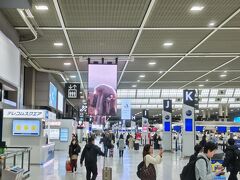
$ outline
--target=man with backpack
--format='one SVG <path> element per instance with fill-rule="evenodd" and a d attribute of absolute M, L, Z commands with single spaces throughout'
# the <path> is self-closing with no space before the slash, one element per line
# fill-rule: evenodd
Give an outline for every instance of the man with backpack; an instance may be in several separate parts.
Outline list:
<path fill-rule="evenodd" d="M 84 148 L 82 153 L 80 163 L 82 167 L 82 165 L 84 160 L 85 160 L 85 164 L 87 173 L 86 178 L 88 180 L 95 180 L 97 176 L 98 172 L 97 171 L 97 156 L 99 155 L 103 156 L 105 155 L 98 146 L 96 146 L 93 138 L 91 136 L 88 140 L 88 143 Z M 92 173 L 92 177 L 91 179 L 91 175 Z"/>
<path fill-rule="evenodd" d="M 235 140 L 232 138 L 231 137 L 228 141 L 229 147 L 228 145 L 225 151 L 225 156 L 223 166 L 226 167 L 227 171 L 230 172 L 230 176 L 229 176 L 228 180 L 236 180 L 238 179 L 237 176 L 239 170 L 240 170 L 239 164 L 240 159 L 237 157 L 240 157 L 240 152 L 235 144 Z"/>
<path fill-rule="evenodd" d="M 180 175 L 181 180 L 214 180 L 214 177 L 222 174 L 222 170 L 219 170 L 212 174 L 211 159 L 214 155 L 216 150 L 217 150 L 217 145 L 212 142 L 207 142 L 204 147 L 203 152 L 200 152 L 198 155 L 197 159 L 193 161 L 191 161 L 184 167 L 182 172 Z"/>

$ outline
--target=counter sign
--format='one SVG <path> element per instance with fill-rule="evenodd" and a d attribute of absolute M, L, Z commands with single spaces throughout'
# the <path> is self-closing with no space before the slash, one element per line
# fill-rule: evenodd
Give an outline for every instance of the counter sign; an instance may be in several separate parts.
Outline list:
<path fill-rule="evenodd" d="M 65 86 L 65 96 L 69 99 L 79 99 L 80 97 L 80 84 L 78 83 L 66 83 Z"/>

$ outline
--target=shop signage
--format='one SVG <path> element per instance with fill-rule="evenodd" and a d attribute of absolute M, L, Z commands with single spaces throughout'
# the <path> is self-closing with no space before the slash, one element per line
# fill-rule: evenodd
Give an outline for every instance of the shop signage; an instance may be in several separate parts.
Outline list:
<path fill-rule="evenodd" d="M 4 118 L 29 118 L 40 119 L 45 118 L 45 110 L 27 110 L 11 109 L 4 109 Z"/>
<path fill-rule="evenodd" d="M 67 97 L 67 99 L 79 99 L 80 97 L 80 84 L 78 83 L 66 83 L 65 86 L 65 97 Z"/>

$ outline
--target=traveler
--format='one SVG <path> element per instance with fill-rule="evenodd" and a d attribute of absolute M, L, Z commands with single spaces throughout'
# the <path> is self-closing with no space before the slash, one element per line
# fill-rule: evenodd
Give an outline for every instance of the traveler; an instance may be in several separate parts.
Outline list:
<path fill-rule="evenodd" d="M 83 161 L 85 160 L 86 172 L 87 170 L 86 179 L 89 180 L 95 180 L 97 176 L 98 172 L 97 171 L 97 156 L 99 155 L 103 156 L 105 155 L 98 146 L 95 145 L 95 142 L 93 138 L 91 136 L 88 140 L 88 143 L 84 148 L 82 153 L 80 162 L 81 166 L 83 165 Z M 91 179 L 91 175 L 92 173 L 92 177 Z"/>
<path fill-rule="evenodd" d="M 111 142 L 111 141 L 108 135 L 109 134 L 103 134 L 103 136 L 100 141 L 100 144 L 103 143 L 105 157 L 107 157 L 108 151 L 109 148 L 110 150 Z"/>
<path fill-rule="evenodd" d="M 217 170 L 214 174 L 212 171 L 211 163 L 211 159 L 214 155 L 216 150 L 217 150 L 217 146 L 215 143 L 211 142 L 207 142 L 204 147 L 203 152 L 199 153 L 198 156 L 198 160 L 196 161 L 195 168 L 195 176 L 196 180 L 214 180 L 214 177 L 219 175 L 223 173 L 222 169 Z M 200 158 L 202 159 L 199 159 Z"/>
<path fill-rule="evenodd" d="M 199 144 L 203 147 L 205 146 L 207 142 L 206 137 L 207 139 L 206 134 L 204 134 L 202 138 L 202 139 Z"/>
<path fill-rule="evenodd" d="M 203 148 L 202 147 L 200 144 L 196 144 L 194 148 L 194 152 L 195 151 L 193 155 L 191 155 L 189 162 L 196 161 L 199 153 L 201 152 Z"/>
<path fill-rule="evenodd" d="M 237 157 L 236 152 L 238 149 L 239 148 L 235 145 L 235 140 L 231 138 L 228 141 L 229 147 L 228 145 L 225 151 L 225 159 L 224 157 L 223 167 L 226 167 L 228 173 L 229 172 L 230 172 L 230 176 L 229 176 L 228 180 L 237 180 L 238 178 L 237 179 L 238 170 L 236 166 L 236 159 Z"/>
<path fill-rule="evenodd" d="M 130 135 L 129 132 L 126 138 L 126 145 L 129 146 L 129 141 Z"/>
<path fill-rule="evenodd" d="M 78 154 L 80 153 L 81 149 L 81 148 L 78 143 L 78 142 L 74 137 L 73 140 L 72 140 L 70 145 L 69 146 L 69 155 L 72 171 L 72 172 L 77 171 L 77 164 Z"/>
<path fill-rule="evenodd" d="M 140 174 L 141 180 L 156 180 L 156 170 L 155 165 L 160 164 L 163 152 L 163 150 L 160 150 L 158 155 L 155 157 L 153 157 L 153 147 L 149 144 L 148 144 L 144 146 L 143 153 L 143 162 L 144 162 L 143 166 L 140 171 Z"/>
<path fill-rule="evenodd" d="M 118 144 L 119 152 L 119 156 L 120 158 L 123 157 L 123 156 L 125 145 L 123 134 L 121 134 L 117 144 Z"/>
<path fill-rule="evenodd" d="M 129 149 L 133 149 L 134 147 L 134 141 L 135 141 L 133 137 L 132 136 L 131 134 L 130 137 L 128 141 L 129 141 Z"/>

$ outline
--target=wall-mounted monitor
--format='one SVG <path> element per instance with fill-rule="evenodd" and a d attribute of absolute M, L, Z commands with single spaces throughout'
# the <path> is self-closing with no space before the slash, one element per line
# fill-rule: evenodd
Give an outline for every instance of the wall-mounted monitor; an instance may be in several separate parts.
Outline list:
<path fill-rule="evenodd" d="M 54 140 L 58 140 L 60 136 L 60 130 L 58 129 L 45 129 L 44 132 L 44 136 L 47 134 L 49 138 L 49 139 Z"/>
<path fill-rule="evenodd" d="M 13 136 L 40 136 L 40 120 L 20 120 L 14 119 L 12 122 L 12 132 Z"/>
<path fill-rule="evenodd" d="M 193 119 L 185 119 L 185 132 L 192 132 L 193 130 Z"/>
<path fill-rule="evenodd" d="M 227 127 L 225 126 L 220 126 L 216 127 L 217 132 L 220 133 L 226 133 L 227 131 Z"/>
<path fill-rule="evenodd" d="M 67 128 L 61 128 L 60 131 L 60 141 L 63 142 L 68 142 L 69 136 L 69 129 Z"/>
<path fill-rule="evenodd" d="M 234 122 L 239 123 L 240 123 L 240 117 L 234 117 Z"/>
<path fill-rule="evenodd" d="M 204 130 L 204 126 L 196 126 L 196 131 L 199 132 L 203 132 Z"/>
<path fill-rule="evenodd" d="M 230 127 L 230 132 L 240 132 L 240 127 Z"/>
<path fill-rule="evenodd" d="M 164 122 L 164 131 L 166 132 L 170 132 L 170 127 L 171 129 L 170 122 Z"/>
<path fill-rule="evenodd" d="M 61 94 L 58 90 L 58 111 L 63 112 L 64 96 L 63 98 L 62 92 Z"/>
<path fill-rule="evenodd" d="M 49 87 L 49 106 L 55 108 L 56 110 L 57 106 L 57 88 L 53 85 L 54 84 L 50 82 Z"/>

